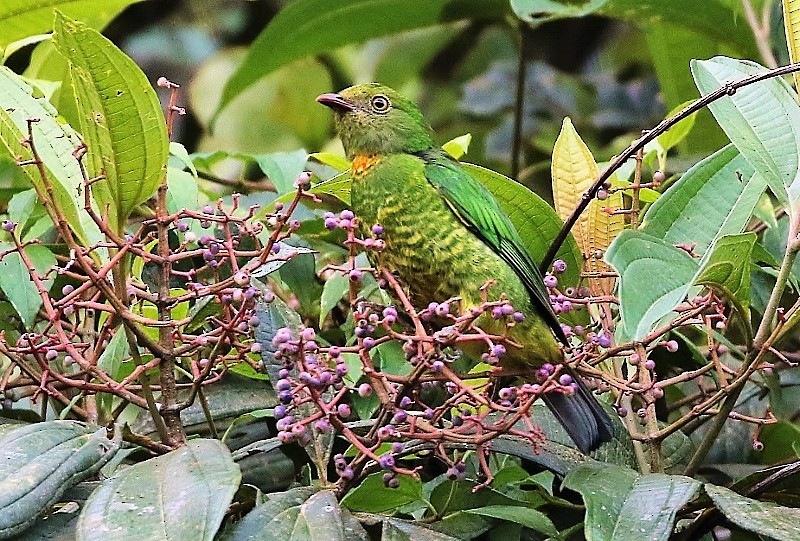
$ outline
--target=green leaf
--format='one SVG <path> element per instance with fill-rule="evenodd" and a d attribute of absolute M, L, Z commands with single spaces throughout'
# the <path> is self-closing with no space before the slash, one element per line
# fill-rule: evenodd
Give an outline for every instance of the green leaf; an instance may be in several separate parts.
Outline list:
<path fill-rule="evenodd" d="M 0 538 L 7 539 L 29 527 L 36 517 L 44 513 L 67 490 L 95 473 L 115 455 L 121 441 L 121 432 L 115 440 L 108 440 L 105 429 L 74 421 L 49 421 L 22 426 L 4 434 L 0 440 L 2 459 L 0 463 Z"/>
<path fill-rule="evenodd" d="M 253 156 L 261 169 L 275 187 L 278 194 L 283 194 L 289 192 L 293 195 L 296 189 L 294 182 L 297 177 L 304 169 L 309 154 L 303 149 L 292 152 L 283 152 Z"/>
<path fill-rule="evenodd" d="M 606 258 L 620 274 L 619 292 L 622 330 L 631 340 L 641 340 L 651 332 L 662 318 L 670 313 L 684 298 L 692 286 L 699 283 L 715 286 L 728 293 L 740 304 L 743 317 L 749 322 L 749 316 L 745 308 L 748 300 L 738 297 L 746 293 L 749 300 L 749 264 L 754 238 L 752 233 L 721 237 L 698 263 L 688 253 L 640 231 L 626 230 L 617 239 L 608 250 Z"/>
<path fill-rule="evenodd" d="M 266 503 L 257 506 L 240 521 L 224 532 L 220 541 L 251 541 L 279 539 L 290 541 L 330 541 L 368 540 L 367 533 L 352 515 L 340 507 L 333 492 L 312 487 L 299 487 L 282 493 L 269 494 Z"/>
<path fill-rule="evenodd" d="M 192 162 L 192 158 L 183 144 L 176 142 L 169 142 L 169 149 L 170 157 L 176 158 L 183 166 L 191 171 L 192 175 L 196 177 L 198 173 L 194 163 Z"/>
<path fill-rule="evenodd" d="M 29 189 L 14 194 L 8 204 L 8 219 L 16 224 L 20 228 L 24 228 L 32 214 L 36 206 L 37 198 L 35 190 Z"/>
<path fill-rule="evenodd" d="M 33 165 L 20 168 L 35 189 L 39 198 L 52 213 L 49 204 L 57 206 L 76 236 L 85 244 L 99 239 L 99 230 L 84 211 L 83 178 L 80 167 L 73 154 L 81 143 L 79 136 L 70 126 L 59 122 L 57 111 L 43 98 L 33 98 L 32 89 L 15 74 L 4 67 L 0 67 L 0 140 L 12 158 L 16 159 L 21 156 L 28 160 L 31 156 L 30 150 L 20 143 L 28 136 L 27 119 L 39 119 L 32 127 L 34 141 L 40 158 L 45 166 L 53 193 L 52 204 L 46 183 Z"/>
<path fill-rule="evenodd" d="M 312 187 L 308 192 L 318 195 L 329 195 L 338 199 L 347 205 L 350 205 L 350 194 L 352 181 L 349 169 L 327 180 L 317 184 Z M 291 200 L 294 194 L 287 194 L 285 200 Z"/>
<path fill-rule="evenodd" d="M 410 503 L 423 500 L 421 482 L 406 475 L 397 476 L 399 483 L 398 488 L 388 488 L 384 486 L 382 471 L 370 475 L 355 488 L 346 494 L 341 503 L 350 510 L 373 513 L 388 513 Z"/>
<path fill-rule="evenodd" d="M 0 19 L 3 23 L 0 27 L 0 48 L 5 48 L 8 44 L 31 35 L 47 33 L 52 29 L 52 18 L 54 9 L 61 9 L 67 16 L 84 21 L 89 26 L 95 28 L 101 28 L 114 18 L 126 7 L 143 0 L 38 0 L 34 2 L 27 0 L 4 0 L 0 5 Z"/>
<path fill-rule="evenodd" d="M 746 234 L 722 236 L 714 245 L 712 254 L 704 264 L 700 273 L 695 279 L 694 283 L 700 285 L 706 285 L 716 288 L 737 304 L 739 312 L 749 321 L 750 288 L 751 272 L 749 263 L 756 238 L 756 234 L 751 232 Z"/>
<path fill-rule="evenodd" d="M 330 167 L 340 172 L 349 169 L 351 162 L 342 156 L 328 152 L 311 153 L 308 158 Z"/>
<path fill-rule="evenodd" d="M 199 194 L 197 178 L 192 173 L 170 166 L 167 170 L 167 183 L 168 187 L 167 196 L 167 210 L 171 213 L 176 213 L 183 209 L 187 209 L 191 210 L 199 208 Z"/>
<path fill-rule="evenodd" d="M 498 505 L 493 505 L 475 509 L 471 509 L 464 511 L 467 513 L 504 520 L 510 522 L 519 524 L 525 527 L 557 539 L 562 539 L 558 531 L 555 527 L 550 519 L 543 513 L 539 511 L 525 507 L 518 506 Z"/>
<path fill-rule="evenodd" d="M 101 354 L 97 362 L 97 367 L 106 372 L 110 377 L 120 381 L 122 363 L 129 352 L 129 345 L 124 329 L 118 329 Z M 107 393 L 98 393 L 98 408 L 105 413 L 110 413 L 113 396 Z"/>
<path fill-rule="evenodd" d="M 342 274 L 336 273 L 327 280 L 324 285 L 320 301 L 320 310 L 319 325 L 321 329 L 324 322 L 331 311 L 342 299 L 345 294 L 349 291 L 350 283 L 348 278 Z"/>
<path fill-rule="evenodd" d="M 657 141 L 665 152 L 673 148 L 686 138 L 694 126 L 697 114 L 696 112 L 681 120 L 670 128 L 664 133 L 657 137 Z M 687 101 L 672 109 L 665 118 L 670 118 L 691 104 L 691 101 Z"/>
<path fill-rule="evenodd" d="M 687 477 L 658 474 L 641 475 L 629 469 L 607 464 L 590 463 L 578 467 L 565 477 L 563 485 L 580 493 L 586 505 L 585 533 L 588 540 L 623 541 L 646 539 L 650 541 L 667 540 L 672 532 L 677 511 L 695 495 L 701 486 L 700 482 Z"/>
<path fill-rule="evenodd" d="M 681 178 L 666 190 L 662 196 L 647 210 L 640 230 L 669 244 L 694 244 L 694 252 L 702 256 L 715 240 L 723 235 L 740 233 L 750 220 L 756 205 L 766 186 L 763 177 L 757 174 L 751 166 L 731 144 L 690 168 Z"/>
<path fill-rule="evenodd" d="M 706 483 L 703 488 L 720 511 L 733 523 L 746 530 L 768 537 L 777 541 L 796 541 L 800 536 L 800 509 L 787 507 L 768 502 L 762 502 L 742 496 L 726 488 Z"/>
<path fill-rule="evenodd" d="M 794 92 L 782 78 L 772 78 L 738 89 L 734 95 L 722 98 L 709 105 L 710 110 L 731 141 L 758 172 L 764 176 L 769 187 L 780 201 L 795 203 L 800 196 L 800 182 L 797 182 L 800 148 L 800 108 L 797 104 Z M 722 57 L 716 57 L 705 61 L 693 61 L 690 66 L 697 86 L 703 96 L 721 87 L 727 82 L 739 80 L 767 70 L 757 63 Z"/>
<path fill-rule="evenodd" d="M 635 340 L 644 338 L 661 318 L 672 311 L 683 299 L 699 266 L 689 254 L 640 231 L 625 230 L 615 240 L 609 248 L 606 255 L 607 261 L 616 269 L 620 276 L 618 295 L 620 299 L 622 329 L 629 338 Z M 659 280 L 652 280 L 656 275 Z"/>
<path fill-rule="evenodd" d="M 507 2 L 499 0 L 462 0 L 455 8 L 450 0 L 409 0 L 399 3 L 394 0 L 342 0 L 324 7 L 320 6 L 318 0 L 295 0 L 284 7 L 270 22 L 251 45 L 247 56 L 225 87 L 219 109 L 223 108 L 248 87 L 272 71 L 293 61 L 317 53 L 326 52 L 346 44 L 363 42 L 368 39 L 421 27 L 474 17 L 487 18 L 501 18 L 507 12 Z"/>
<path fill-rule="evenodd" d="M 450 536 L 431 529 L 423 524 L 415 522 L 386 518 L 383 522 L 381 537 L 381 541 L 456 541 L 460 538 Z"/>
<path fill-rule="evenodd" d="M 535 262 L 539 263 L 563 225 L 555 210 L 539 196 L 521 184 L 492 170 L 468 163 L 461 162 L 462 167 L 474 178 L 483 184 L 492 194 L 510 219 L 520 235 L 527 250 Z M 581 253 L 573 237 L 570 234 L 557 253 L 557 258 L 567 262 L 567 270 L 560 278 L 562 284 L 573 285 L 579 281 L 583 260 Z"/>
<path fill-rule="evenodd" d="M 238 466 L 234 463 L 227 448 L 217 440 L 196 439 L 188 442 L 179 449 L 121 470 L 102 484 L 90 497 L 81 513 L 76 532 L 77 541 L 146 539 L 150 541 L 167 540 L 213 540 L 241 478 Z"/>
<path fill-rule="evenodd" d="M 469 133 L 455 138 L 442 145 L 442 148 L 456 160 L 467 154 L 472 138 L 471 134 Z"/>
<path fill-rule="evenodd" d="M 164 178 L 169 150 L 168 134 L 161 106 L 155 91 L 144 74 L 132 60 L 109 40 L 96 31 L 57 12 L 53 40 L 59 51 L 69 61 L 71 82 L 74 88 L 83 134 L 89 149 L 87 164 L 90 174 L 94 177 L 104 174 L 106 179 L 93 184 L 93 194 L 101 209 L 109 206 L 112 223 L 119 233 L 123 230 L 124 224 L 134 208 L 152 196 Z"/>
<path fill-rule="evenodd" d="M 0 287 L 8 300 L 14 307 L 26 328 L 30 328 L 34 322 L 37 314 L 42 305 L 41 295 L 36 286 L 30 277 L 29 271 L 18 251 L 5 255 L 0 262 Z M 49 249 L 42 245 L 33 244 L 25 247 L 24 252 L 33 264 L 37 274 L 44 277 L 57 263 L 55 257 Z M 53 277 L 43 280 L 43 284 L 47 290 L 52 286 Z M 0 249 L 5 250 L 10 249 L 11 245 L 0 245 Z"/>

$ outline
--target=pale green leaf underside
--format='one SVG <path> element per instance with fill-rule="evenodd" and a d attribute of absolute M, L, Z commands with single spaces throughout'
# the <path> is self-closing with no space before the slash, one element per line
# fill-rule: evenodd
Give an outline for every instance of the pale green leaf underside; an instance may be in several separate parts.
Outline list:
<path fill-rule="evenodd" d="M 619 293 L 622 324 L 621 330 L 626 338 L 632 340 L 642 340 L 684 299 L 692 286 L 700 283 L 711 286 L 718 286 L 726 292 L 736 295 L 735 299 L 745 308 L 748 300 L 737 296 L 749 294 L 749 274 L 750 254 L 754 240 L 751 234 L 721 236 L 701 260 L 695 260 L 686 252 L 638 230 L 626 230 L 621 233 L 609 248 L 606 257 L 609 262 L 620 274 Z M 749 315 L 745 309 L 744 317 L 749 320 Z"/>
<path fill-rule="evenodd" d="M 739 153 L 733 146 L 729 145 L 694 165 L 649 208 L 642 223 L 641 230 L 670 244 L 694 245 L 694 252 L 702 256 L 714 241 L 721 236 L 740 233 L 749 221 L 761 194 L 765 188 L 765 181 Z"/>
<path fill-rule="evenodd" d="M 710 110 L 731 141 L 757 172 L 763 175 L 773 193 L 782 201 L 796 201 L 800 195 L 800 183 L 796 182 L 800 157 L 800 108 L 796 102 L 796 95 L 782 78 L 773 78 L 738 89 L 732 96 L 727 96 L 709 105 Z M 693 61 L 691 67 L 695 82 L 703 96 L 723 86 L 728 82 L 742 79 L 767 70 L 756 63 L 723 57 L 716 57 L 705 61 Z"/>

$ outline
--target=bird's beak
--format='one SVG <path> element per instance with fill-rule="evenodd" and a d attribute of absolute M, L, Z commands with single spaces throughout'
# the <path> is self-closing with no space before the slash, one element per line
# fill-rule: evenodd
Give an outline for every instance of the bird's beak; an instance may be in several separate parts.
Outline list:
<path fill-rule="evenodd" d="M 354 110 L 356 106 L 337 93 L 326 93 L 317 97 L 316 101 L 338 112 L 342 113 Z"/>

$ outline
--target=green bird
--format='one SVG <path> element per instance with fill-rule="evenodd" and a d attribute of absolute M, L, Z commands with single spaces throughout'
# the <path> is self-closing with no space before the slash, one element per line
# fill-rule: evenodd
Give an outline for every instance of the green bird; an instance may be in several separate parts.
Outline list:
<path fill-rule="evenodd" d="M 381 223 L 386 247 L 377 257 L 377 264 L 396 272 L 417 307 L 459 296 L 465 309 L 482 304 L 480 289 L 490 280 L 496 281 L 490 292 L 502 294 L 525 318 L 509 330 L 509 338 L 523 347 L 509 349 L 500 361 L 503 367 L 528 368 L 563 362 L 563 355 L 558 340 L 566 344 L 567 339 L 552 309 L 542 275 L 526 250 L 517 231 L 490 192 L 435 143 L 431 130 L 417 106 L 410 100 L 384 85 L 372 83 L 353 86 L 340 92 L 320 95 L 316 100 L 334 110 L 336 127 L 348 158 L 352 160 L 351 207 L 366 228 Z M 593 395 L 575 375 L 571 374 L 577 384 L 575 394 L 549 393 L 542 398 L 581 451 L 586 454 L 611 437 L 611 421 Z M 502 333 L 505 328 L 503 323 L 483 314 L 476 323 L 486 332 Z"/>

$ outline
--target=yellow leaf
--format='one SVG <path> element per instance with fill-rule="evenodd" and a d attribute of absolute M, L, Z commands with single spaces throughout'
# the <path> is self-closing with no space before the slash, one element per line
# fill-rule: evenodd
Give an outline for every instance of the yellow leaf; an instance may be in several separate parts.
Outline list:
<path fill-rule="evenodd" d="M 793 63 L 800 61 L 800 0 L 782 0 L 784 19 L 784 23 L 788 48 L 790 60 Z M 800 91 L 800 75 L 796 71 L 793 75 L 796 88 Z"/>
<path fill-rule="evenodd" d="M 588 190 L 599 174 L 598 166 L 591 152 L 576 131 L 570 119 L 565 117 L 561 131 L 554 146 L 551 169 L 555 207 L 560 217 L 565 221 L 578 204 L 584 192 Z M 587 283 L 593 295 L 608 295 L 613 292 L 614 280 L 610 278 L 598 278 L 596 274 L 608 272 L 610 268 L 603 258 L 606 249 L 624 226 L 624 219 L 622 215 L 609 215 L 604 208 L 617 209 L 622 207 L 622 194 L 618 192 L 601 201 L 594 199 L 578 220 L 572 232 L 584 256 L 585 263 L 583 271 L 589 275 Z"/>

